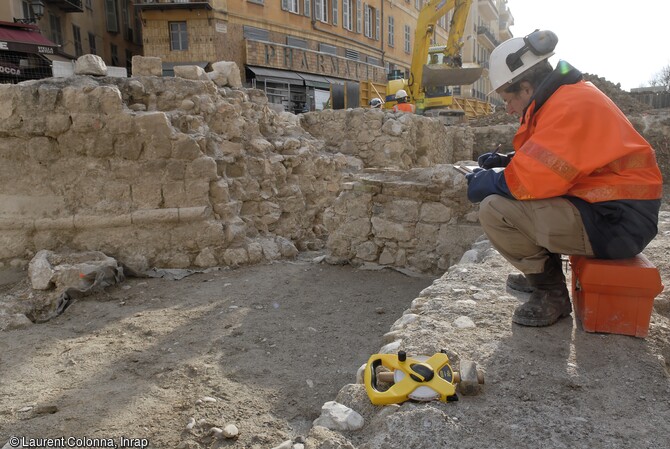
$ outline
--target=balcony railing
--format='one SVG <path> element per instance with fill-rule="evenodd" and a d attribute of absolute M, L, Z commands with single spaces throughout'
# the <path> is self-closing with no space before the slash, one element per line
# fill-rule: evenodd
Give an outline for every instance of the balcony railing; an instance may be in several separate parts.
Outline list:
<path fill-rule="evenodd" d="M 490 44 L 494 47 L 496 47 L 499 43 L 495 36 L 493 34 L 489 29 L 488 27 L 481 25 L 477 27 L 477 34 L 485 36 L 490 42 Z"/>
<path fill-rule="evenodd" d="M 142 9 L 207 9 L 212 10 L 211 0 L 135 0 L 134 5 Z"/>
<path fill-rule="evenodd" d="M 65 12 L 84 12 L 83 4 L 83 0 L 46 0 L 47 4 L 55 6 Z"/>

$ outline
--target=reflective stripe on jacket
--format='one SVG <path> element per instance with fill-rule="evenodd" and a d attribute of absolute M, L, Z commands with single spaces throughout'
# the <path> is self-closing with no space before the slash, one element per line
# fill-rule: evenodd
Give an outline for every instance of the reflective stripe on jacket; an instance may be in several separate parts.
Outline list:
<path fill-rule="evenodd" d="M 513 140 L 516 155 L 504 171 L 506 183 L 513 196 L 520 200 L 542 199 L 560 196 L 573 196 L 590 203 L 617 200 L 648 200 L 661 198 L 662 189 L 662 177 L 657 164 L 654 151 L 649 144 L 633 127 L 625 116 L 610 99 L 589 82 L 581 81 L 560 86 L 536 112 L 534 102 L 528 107 L 524 119 Z"/>

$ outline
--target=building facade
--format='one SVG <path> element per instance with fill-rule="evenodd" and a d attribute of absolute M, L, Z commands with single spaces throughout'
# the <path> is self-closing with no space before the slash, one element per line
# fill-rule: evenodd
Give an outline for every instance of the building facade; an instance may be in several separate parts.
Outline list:
<path fill-rule="evenodd" d="M 31 70 L 14 71 L 14 76 L 2 77 L 0 72 L 0 82 L 18 82 L 28 79 L 42 78 L 52 75 L 51 66 L 52 61 L 70 61 L 84 54 L 95 54 L 100 56 L 107 65 L 130 68 L 131 56 L 142 54 L 141 22 L 132 0 L 4 0 L 0 6 L 0 42 L 6 42 L 5 51 L 0 47 L 0 60 L 23 61 L 24 68 L 30 66 Z M 25 46 L 33 42 L 38 42 L 43 45 Z M 25 50 L 11 52 L 9 48 Z M 40 70 L 32 69 L 33 65 Z"/>

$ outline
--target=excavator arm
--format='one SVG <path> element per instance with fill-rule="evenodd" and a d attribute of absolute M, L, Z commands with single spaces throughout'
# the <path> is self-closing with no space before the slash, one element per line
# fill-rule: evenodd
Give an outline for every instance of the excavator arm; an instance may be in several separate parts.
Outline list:
<path fill-rule="evenodd" d="M 437 86 L 463 85 L 472 83 L 481 76 L 482 69 L 462 69 L 461 50 L 464 31 L 472 0 L 430 0 L 421 11 L 418 18 L 408 85 L 410 98 L 412 102 L 422 99 L 426 88 Z M 443 62 L 439 64 L 427 64 L 431 40 L 438 20 L 453 8 L 454 10 L 449 29 L 448 41 L 443 52 Z"/>

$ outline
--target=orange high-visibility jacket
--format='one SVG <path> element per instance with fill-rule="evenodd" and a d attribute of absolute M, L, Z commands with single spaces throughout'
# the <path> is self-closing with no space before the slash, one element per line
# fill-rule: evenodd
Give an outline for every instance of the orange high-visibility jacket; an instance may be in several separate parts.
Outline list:
<path fill-rule="evenodd" d="M 559 87 L 547 100 L 538 111 L 534 114 L 535 102 L 528 107 L 524 119 L 513 140 L 515 156 L 504 171 L 505 181 L 512 195 L 519 200 L 541 199 L 562 196 L 573 196 L 584 200 L 589 203 L 625 199 L 640 200 L 660 199 L 662 192 L 662 177 L 655 158 L 655 153 L 649 144 L 633 127 L 626 117 L 610 99 L 589 82 L 581 81 Z"/>
<path fill-rule="evenodd" d="M 392 108 L 393 112 L 408 112 L 412 113 L 415 112 L 415 108 L 413 104 L 409 103 L 398 103 Z"/>

